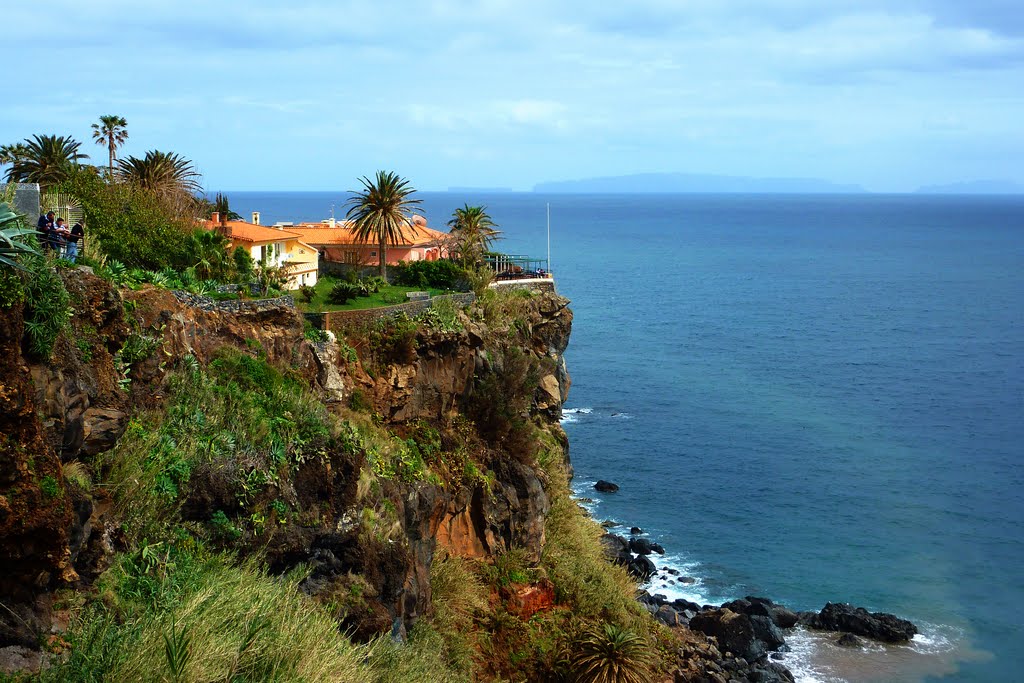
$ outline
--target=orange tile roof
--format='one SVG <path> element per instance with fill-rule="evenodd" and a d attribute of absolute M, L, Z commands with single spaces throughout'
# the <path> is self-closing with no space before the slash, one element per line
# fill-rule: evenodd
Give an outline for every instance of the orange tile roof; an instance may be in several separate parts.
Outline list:
<path fill-rule="evenodd" d="M 288 230 L 298 234 L 304 242 L 314 245 L 346 245 L 367 244 L 357 240 L 349 221 L 339 221 L 336 227 L 332 228 L 321 223 L 305 223 L 289 226 Z M 427 246 L 447 237 L 447 233 L 428 228 L 423 220 L 415 220 L 404 228 L 401 242 L 388 244 L 393 247 L 404 247 Z"/>
<path fill-rule="evenodd" d="M 290 231 L 258 225 L 241 221 L 230 221 L 220 224 L 205 220 L 205 227 L 209 230 L 223 230 L 229 238 L 233 240 L 256 243 L 273 242 L 302 237 L 298 234 Z"/>

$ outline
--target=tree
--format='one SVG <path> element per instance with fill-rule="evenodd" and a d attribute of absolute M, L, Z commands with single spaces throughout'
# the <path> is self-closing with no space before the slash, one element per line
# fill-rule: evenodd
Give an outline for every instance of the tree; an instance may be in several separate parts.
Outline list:
<path fill-rule="evenodd" d="M 81 143 L 70 137 L 47 135 L 35 135 L 30 139 L 26 139 L 23 143 L 6 147 L 12 159 L 7 175 L 8 181 L 38 183 L 45 188 L 67 179 L 80 160 L 90 158 L 79 151 Z"/>
<path fill-rule="evenodd" d="M 199 173 L 195 171 L 190 161 L 177 154 L 151 150 L 141 159 L 131 156 L 117 162 L 117 174 L 122 180 L 134 183 L 143 188 L 162 194 L 186 193 L 190 194 L 200 190 Z"/>
<path fill-rule="evenodd" d="M 12 165 L 16 162 L 26 157 L 28 153 L 27 145 L 23 143 L 13 143 L 15 144 L 4 145 L 0 146 L 0 165 Z M 10 180 L 10 169 L 7 176 Z"/>
<path fill-rule="evenodd" d="M 114 115 L 100 116 L 100 122 L 92 124 L 93 138 L 98 145 L 106 146 L 109 153 L 109 169 L 110 177 L 113 178 L 115 157 L 117 147 L 122 146 L 128 138 L 126 127 L 126 118 Z"/>
<path fill-rule="evenodd" d="M 346 217 L 354 223 L 354 235 L 359 242 L 366 243 L 376 240 L 379 246 L 379 273 L 382 278 L 386 278 L 386 251 L 388 243 L 397 244 L 404 238 L 404 230 L 408 225 L 412 213 L 422 213 L 418 206 L 422 200 L 410 198 L 415 191 L 405 179 L 390 171 L 377 171 L 374 181 L 364 176 L 360 180 L 363 185 L 362 191 L 352 193 L 352 197 L 345 203 L 350 205 Z"/>
<path fill-rule="evenodd" d="M 500 233 L 496 225 L 486 211 L 486 206 L 470 206 L 466 204 L 461 208 L 457 208 L 453 213 L 453 217 L 448 223 L 452 238 L 449 248 L 449 253 L 454 255 L 465 266 L 477 264 Z"/>
<path fill-rule="evenodd" d="M 200 229 L 195 230 L 191 235 L 186 248 L 186 252 L 197 275 L 203 279 L 222 279 L 226 276 L 230 263 L 229 253 L 230 243 L 227 237 L 215 231 Z"/>

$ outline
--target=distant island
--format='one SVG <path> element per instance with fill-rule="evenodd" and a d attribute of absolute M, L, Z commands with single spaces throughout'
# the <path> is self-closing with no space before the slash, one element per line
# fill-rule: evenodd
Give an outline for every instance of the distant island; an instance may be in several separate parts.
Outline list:
<path fill-rule="evenodd" d="M 447 188 L 447 192 L 470 193 L 511 193 L 516 191 L 513 188 L 505 187 L 482 187 L 460 186 L 451 186 Z"/>
<path fill-rule="evenodd" d="M 929 185 L 918 188 L 914 193 L 923 194 L 1024 194 L 1024 185 L 1012 181 L 1002 180 L 974 180 L 944 184 Z"/>
<path fill-rule="evenodd" d="M 765 178 L 677 173 L 644 173 L 639 174 L 572 180 L 542 182 L 534 186 L 533 192 L 564 193 L 812 193 L 830 194 L 841 193 L 865 193 L 865 188 L 854 184 L 838 184 L 826 180 L 810 178 Z"/>

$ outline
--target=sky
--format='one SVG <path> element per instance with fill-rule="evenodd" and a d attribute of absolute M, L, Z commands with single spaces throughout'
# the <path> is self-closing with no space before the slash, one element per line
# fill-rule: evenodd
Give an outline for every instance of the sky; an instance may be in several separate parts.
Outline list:
<path fill-rule="evenodd" d="M 819 178 L 899 193 L 924 185 L 983 179 L 1024 182 L 1024 13 L 1018 0 L 546 0 L 311 2 L 152 0 L 39 0 L 6 4 L 0 12 L 7 36 L 22 36 L 18 62 L 8 61 L 0 120 L 0 144 L 39 134 L 69 135 L 84 142 L 95 164 L 105 163 L 106 151 L 92 142 L 90 125 L 107 113 L 126 117 L 130 138 L 119 154 L 141 156 L 150 149 L 176 152 L 192 160 L 208 190 L 350 190 L 378 169 L 394 170 L 423 191 L 459 186 L 529 189 L 537 182 L 652 172 Z"/>

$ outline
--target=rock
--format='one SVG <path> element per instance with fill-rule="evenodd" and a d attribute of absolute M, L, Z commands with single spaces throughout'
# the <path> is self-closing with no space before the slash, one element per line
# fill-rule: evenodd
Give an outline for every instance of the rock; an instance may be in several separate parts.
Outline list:
<path fill-rule="evenodd" d="M 769 650 L 774 650 L 784 645 L 782 634 L 770 619 L 760 615 L 752 617 L 746 614 L 735 612 L 727 608 L 719 608 L 700 612 L 690 620 L 690 628 L 714 637 L 717 641 L 720 650 L 730 652 L 750 663 L 763 659 Z"/>
<path fill-rule="evenodd" d="M 618 491 L 620 487 L 616 484 L 605 480 L 598 480 L 594 486 L 597 491 L 604 493 L 613 493 Z"/>
<path fill-rule="evenodd" d="M 604 549 L 604 553 L 605 557 L 608 561 L 618 565 L 627 566 L 632 559 L 626 540 L 620 536 L 613 534 L 606 534 L 601 537 L 600 541 Z"/>
<path fill-rule="evenodd" d="M 830 602 L 817 614 L 801 620 L 802 624 L 814 629 L 849 633 L 884 642 L 895 643 L 908 642 L 918 631 L 917 627 L 911 622 L 887 613 L 869 613 L 866 609 L 852 606 L 845 603 L 834 603 Z"/>
<path fill-rule="evenodd" d="M 790 628 L 796 625 L 798 621 L 798 615 L 782 606 L 775 603 L 769 599 L 751 596 L 725 603 L 721 607 L 752 616 L 758 615 L 768 617 L 778 628 Z"/>
<path fill-rule="evenodd" d="M 550 610 L 555 605 L 555 590 L 554 585 L 549 579 L 542 579 L 534 584 L 511 586 L 506 601 L 506 606 L 509 612 L 516 615 L 521 619 L 526 620 L 538 612 Z"/>
<path fill-rule="evenodd" d="M 784 635 L 777 625 L 767 616 L 754 615 L 750 617 L 756 637 L 763 642 L 768 650 L 774 651 L 785 645 Z"/>
<path fill-rule="evenodd" d="M 630 533 L 634 535 L 638 535 L 644 533 L 642 529 L 639 527 L 634 526 L 630 528 Z"/>
<path fill-rule="evenodd" d="M 648 581 L 657 571 L 657 567 L 645 555 L 641 555 L 634 558 L 630 559 L 626 566 L 627 570 L 640 581 Z"/>
<path fill-rule="evenodd" d="M 856 636 L 850 633 L 843 633 L 838 639 L 834 641 L 836 645 L 843 647 L 855 648 L 859 648 L 863 646 L 863 641 Z"/>
<path fill-rule="evenodd" d="M 649 540 L 642 538 L 631 538 L 628 542 L 630 551 L 640 555 L 649 555 L 653 552 L 652 544 Z"/>
<path fill-rule="evenodd" d="M 678 582 L 685 585 L 691 585 L 696 583 L 696 579 L 692 577 L 681 577 Z"/>
<path fill-rule="evenodd" d="M 601 526 L 606 529 L 613 528 L 620 525 L 615 521 L 610 519 L 606 519 L 601 522 Z"/>
<path fill-rule="evenodd" d="M 680 572 L 677 570 L 673 568 L 667 568 L 663 569 L 664 572 L 673 576 L 679 576 Z"/>
<path fill-rule="evenodd" d="M 654 614 L 655 619 L 668 626 L 673 627 L 685 624 L 685 619 L 680 617 L 681 616 L 676 609 L 669 605 L 661 605 Z"/>
<path fill-rule="evenodd" d="M 664 555 L 665 551 L 664 547 L 658 543 L 652 543 L 650 546 L 652 551 L 657 553 L 660 555 Z"/>
<path fill-rule="evenodd" d="M 678 609 L 690 611 L 696 613 L 701 611 L 700 605 L 696 603 L 680 598 L 673 601 L 673 605 Z"/>

